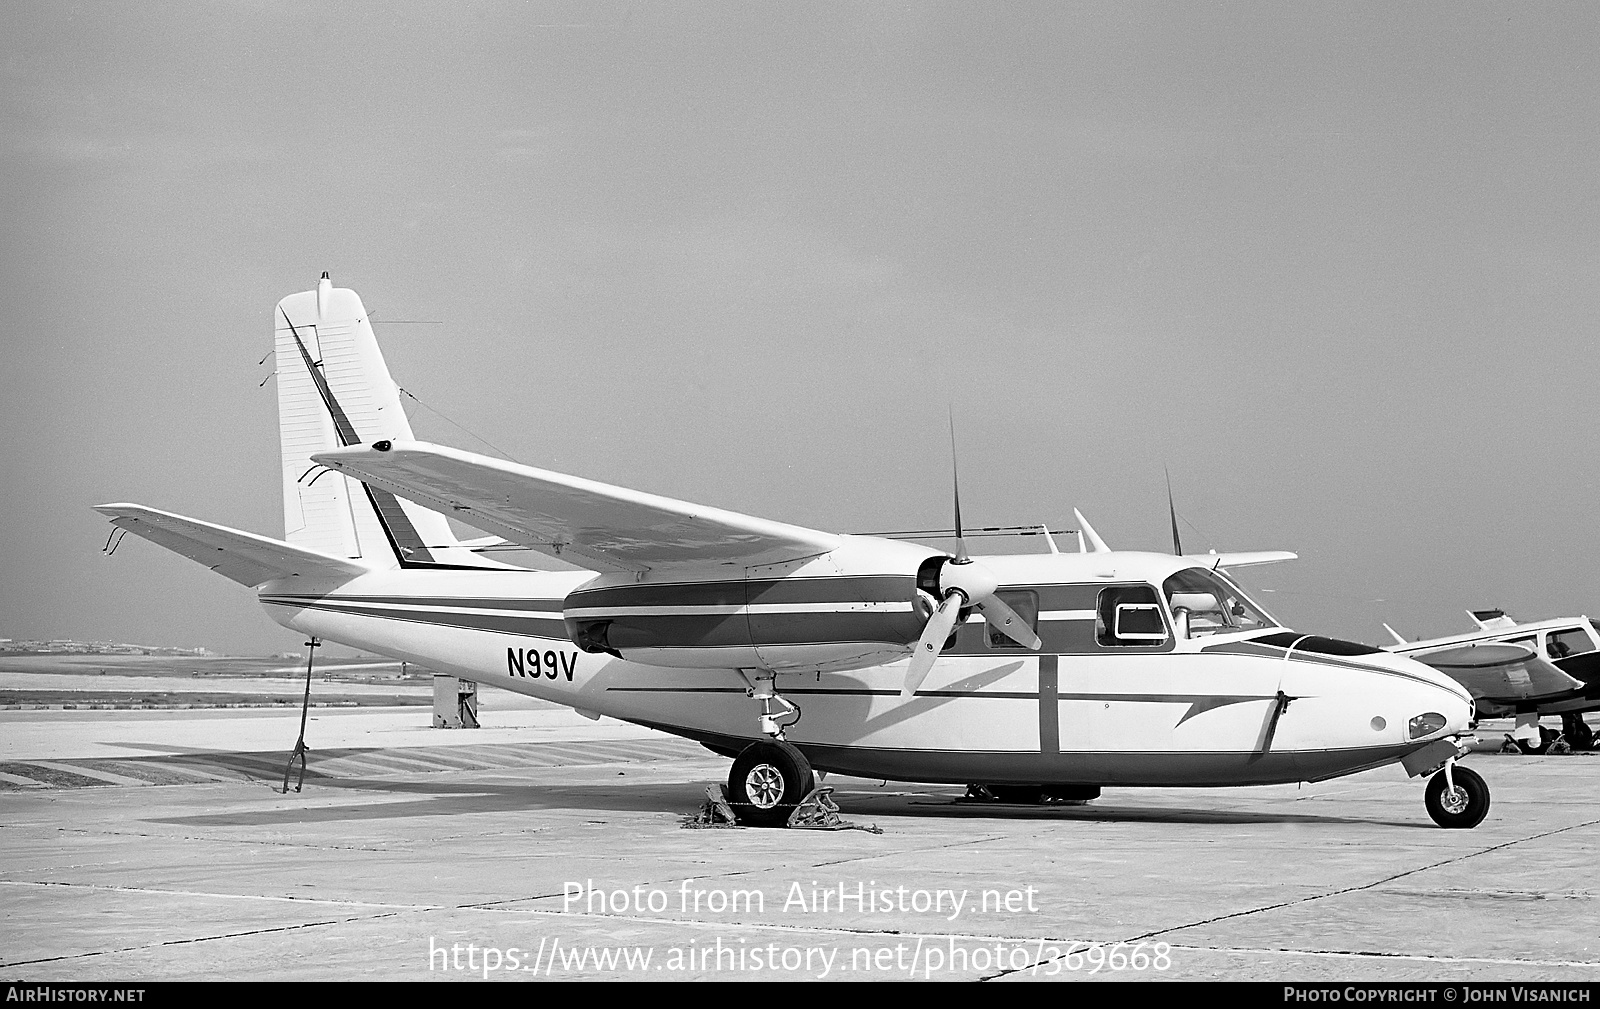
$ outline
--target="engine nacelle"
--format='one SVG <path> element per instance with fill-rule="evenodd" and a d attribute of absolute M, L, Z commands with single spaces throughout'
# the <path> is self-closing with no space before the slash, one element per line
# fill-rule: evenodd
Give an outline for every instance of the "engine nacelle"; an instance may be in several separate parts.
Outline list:
<path fill-rule="evenodd" d="M 903 659 L 920 635 L 937 602 L 919 586 L 920 568 L 948 558 L 929 558 L 926 548 L 881 540 L 872 545 L 791 564 L 742 569 L 743 577 L 729 578 L 725 567 L 714 577 L 633 581 L 625 576 L 605 577 L 567 595 L 563 614 L 569 636 L 580 649 L 649 664 L 674 667 L 843 670 Z"/>

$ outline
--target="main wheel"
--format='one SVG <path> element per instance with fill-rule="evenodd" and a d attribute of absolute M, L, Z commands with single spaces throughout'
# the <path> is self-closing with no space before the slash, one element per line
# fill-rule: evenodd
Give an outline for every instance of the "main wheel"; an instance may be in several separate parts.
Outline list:
<path fill-rule="evenodd" d="M 762 741 L 749 745 L 735 760 L 729 775 L 728 790 L 730 804 L 741 821 L 754 826 L 784 826 L 797 804 L 814 789 L 814 776 L 808 761 L 797 748 L 783 741 Z"/>
<path fill-rule="evenodd" d="M 1582 714 L 1569 714 L 1562 715 L 1563 723 L 1563 732 L 1569 745 L 1575 750 L 1580 751 L 1594 749 L 1594 734 L 1585 721 Z"/>
<path fill-rule="evenodd" d="M 1459 765 L 1451 770 L 1455 787 L 1451 790 L 1444 771 L 1437 773 L 1429 782 L 1425 790 L 1425 804 L 1431 818 L 1441 827 L 1463 829 L 1476 827 L 1485 817 L 1490 805 L 1489 789 L 1480 775 Z"/>

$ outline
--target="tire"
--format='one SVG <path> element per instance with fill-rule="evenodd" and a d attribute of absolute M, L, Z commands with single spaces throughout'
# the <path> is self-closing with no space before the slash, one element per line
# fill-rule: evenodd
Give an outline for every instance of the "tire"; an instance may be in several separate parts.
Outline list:
<path fill-rule="evenodd" d="M 814 776 L 808 761 L 800 751 L 789 743 L 780 741 L 761 741 L 746 747 L 735 760 L 730 771 L 728 786 L 729 802 L 741 822 L 752 826 L 783 827 L 795 808 L 814 787 Z"/>
<path fill-rule="evenodd" d="M 1457 792 L 1462 794 L 1446 803 L 1447 780 L 1444 771 L 1437 772 L 1425 788 L 1425 804 L 1430 817 L 1441 827 L 1453 829 L 1469 829 L 1477 826 L 1486 817 L 1490 804 L 1489 788 L 1480 775 L 1464 767 L 1455 766 L 1452 771 Z"/>

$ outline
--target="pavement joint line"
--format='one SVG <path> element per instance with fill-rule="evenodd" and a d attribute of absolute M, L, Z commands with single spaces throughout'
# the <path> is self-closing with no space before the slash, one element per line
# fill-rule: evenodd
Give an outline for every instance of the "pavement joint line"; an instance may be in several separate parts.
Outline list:
<path fill-rule="evenodd" d="M 565 893 L 550 893 L 480 902 L 456 906 L 465 909 L 477 909 L 515 912 L 521 910 L 545 912 L 540 909 L 529 908 L 525 909 L 504 907 L 505 905 L 564 897 Z M 685 877 L 674 877 L 664 880 L 650 880 L 636 885 L 640 887 L 666 885 L 696 881 L 730 879 L 755 873 L 773 871 L 768 868 L 734 870 L 718 873 Z M 963 840 L 947 844 L 908 849 L 903 854 L 943 850 L 996 840 L 1004 840 L 1006 835 L 996 835 L 991 837 Z M 855 859 L 843 859 L 826 862 L 814 863 L 809 867 L 814 869 L 859 860 Z M 867 857 L 878 857 L 885 853 L 876 853 Z"/>
<path fill-rule="evenodd" d="M 1537 840 L 1567 831 L 1600 824 L 1600 818 L 1554 829 L 1488 846 L 1482 849 L 1453 856 L 1427 865 L 1419 866 L 1367 883 L 1251 909 L 1242 910 L 1187 924 L 1167 927 L 1136 935 L 1124 940 L 1124 944 L 1132 944 L 1157 936 L 1216 923 L 1227 920 L 1303 904 L 1371 889 L 1402 878 L 1527 842 Z M 1002 977 L 1017 971 L 1002 971 L 991 977 Z"/>
<path fill-rule="evenodd" d="M 720 879 L 729 879 L 754 873 L 773 871 L 769 868 L 735 870 L 688 877 L 675 877 L 665 880 L 652 880 L 637 884 L 643 886 L 666 884 L 678 882 Z M 961 840 L 945 844 L 906 849 L 894 854 L 913 854 L 921 852 L 936 851 L 1006 839 L 1008 835 L 993 835 L 987 837 Z M 564 893 L 550 893 L 482 902 L 460 906 L 489 909 L 500 905 L 552 898 L 565 894 Z M 816 869 L 882 856 L 887 853 L 878 852 L 855 857 L 814 863 L 809 868 Z"/>
<path fill-rule="evenodd" d="M 240 900 L 257 900 L 311 904 L 322 904 L 343 907 L 360 907 L 381 908 L 391 912 L 438 910 L 447 909 L 451 905 L 416 905 L 263 894 L 237 894 L 86 883 L 64 881 L 0 880 L 0 885 L 32 887 L 57 887 L 166 896 L 177 896 Z"/>
<path fill-rule="evenodd" d="M 667 923 L 704 929 L 750 928 L 786 933 L 873 937 L 890 937 L 1011 943 L 1021 946 L 1047 943 L 1091 946 L 1138 945 L 1125 940 L 1119 943 L 1062 937 L 836 928 L 756 922 L 723 922 L 660 916 L 605 914 L 524 908 L 512 909 L 473 904 L 453 905 L 404 905 L 271 895 L 227 894 L 63 882 L 0 880 L 0 885 L 54 886 L 153 894 L 325 904 L 337 906 L 386 908 L 386 913 L 177 940 L 48 958 L 0 964 L 0 968 L 33 965 L 151 948 L 286 931 L 388 917 L 409 912 L 449 910 L 488 910 L 493 912 L 594 921 L 627 921 L 637 923 Z M 1169 944 L 1172 949 L 1192 952 L 1319 957 L 1323 958 L 1403 960 L 1436 964 L 1474 964 L 1512 966 L 1600 968 L 1600 962 L 1430 955 L 1372 951 L 1352 951 Z M 985 980 L 1027 972 L 1054 959 L 984 977 Z"/>
<path fill-rule="evenodd" d="M 1340 959 L 1363 959 L 1404 960 L 1440 964 L 1471 963 L 1501 966 L 1575 967 L 1600 969 L 1600 961 L 1549 960 L 1508 957 L 1476 957 L 1378 951 L 1348 951 L 1261 947 L 1197 946 L 1169 944 L 1175 951 L 1180 949 L 1191 952 L 1232 953 L 1255 955 L 1307 956 Z"/>
<path fill-rule="evenodd" d="M 1009 839 L 1009 835 L 995 835 L 986 837 L 960 840 L 944 844 L 904 849 L 904 853 L 911 854 L 933 851 L 942 851 L 954 848 L 1005 840 Z M 850 857 L 814 863 L 813 868 L 829 867 L 881 857 L 890 853 L 880 852 L 873 852 Z"/>
<path fill-rule="evenodd" d="M 293 931 L 323 926 L 373 920 L 395 916 L 400 912 L 390 912 L 384 914 L 361 916 L 251 930 L 233 933 L 170 940 L 133 946 L 6 963 L 0 963 L 0 968 L 27 966 L 89 958 L 170 946 L 201 943 L 217 940 Z"/>
<path fill-rule="evenodd" d="M 308 844 L 251 838 L 223 838 L 198 835 L 171 835 L 130 831 L 96 830 L 85 828 L 57 827 L 59 833 L 72 833 L 96 836 L 148 838 L 162 840 L 196 841 L 230 844 L 258 845 L 332 851 L 359 851 L 386 854 L 405 849 L 367 847 L 355 845 Z"/>
<path fill-rule="evenodd" d="M 1109 947 L 1120 944 L 1112 941 L 1065 938 L 1053 936 L 944 932 L 795 925 L 765 922 L 718 921 L 657 915 L 636 915 L 528 909 L 487 908 L 480 904 L 409 906 L 398 906 L 397 915 L 408 911 L 487 910 L 502 914 L 524 914 L 547 918 L 578 919 L 589 921 L 622 921 L 641 924 L 667 924 L 704 929 L 753 929 L 791 934 L 837 935 L 843 937 L 883 938 L 994 942 L 1020 945 L 1041 944 Z M 1310 956 L 1340 959 L 1396 959 L 1437 964 L 1480 964 L 1498 966 L 1519 966 L 1600 968 L 1600 962 L 1585 961 L 1457 956 L 1369 951 L 1351 951 L 1168 944 L 1175 950 L 1202 953 L 1274 954 L 1286 956 Z M 1004 973 L 1019 973 L 1031 970 L 1031 966 Z M 1130 947 L 1136 943 L 1121 942 Z"/>

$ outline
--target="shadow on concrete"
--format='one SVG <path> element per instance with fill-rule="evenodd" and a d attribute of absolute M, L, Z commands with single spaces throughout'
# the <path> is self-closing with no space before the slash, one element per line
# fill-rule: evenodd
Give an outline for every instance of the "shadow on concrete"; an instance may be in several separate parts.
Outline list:
<path fill-rule="evenodd" d="M 705 783 L 687 782 L 654 783 L 637 780 L 575 785 L 554 785 L 453 781 L 405 781 L 349 778 L 320 781 L 304 795 L 311 799 L 334 790 L 369 793 L 370 801 L 265 810 L 245 810 L 154 819 L 149 822 L 198 827 L 253 827 L 547 810 L 591 812 L 635 812 L 686 815 L 697 812 L 704 798 Z M 1117 805 L 1100 802 L 1082 806 L 1035 806 L 963 803 L 933 795 L 900 793 L 882 796 L 853 792 L 835 793 L 845 819 L 881 817 L 1127 823 L 1220 824 L 1358 824 L 1438 829 L 1425 818 L 1401 821 L 1289 811 L 1238 810 Z M 379 796 L 407 796 L 399 801 L 385 801 Z"/>
<path fill-rule="evenodd" d="M 697 811 L 704 796 L 704 786 L 691 783 L 650 784 L 633 781 L 612 786 L 423 782 L 332 779 L 317 782 L 313 789 L 308 778 L 307 791 L 296 796 L 310 799 L 334 789 L 421 797 L 399 801 L 375 801 L 328 806 L 266 810 L 250 810 L 152 819 L 146 822 L 205 827 L 263 826 L 459 815 L 547 809 L 688 814 Z"/>
<path fill-rule="evenodd" d="M 1083 806 L 990 804 L 961 802 L 931 798 L 902 798 L 897 802 L 889 797 L 868 797 L 861 801 L 852 801 L 856 796 L 840 795 L 835 797 L 845 815 L 868 816 L 904 816 L 998 820 L 1028 820 L 1127 823 L 1222 824 L 1357 824 L 1437 828 L 1424 817 L 1415 822 L 1285 811 L 1199 809 L 1190 808 L 1118 806 L 1098 801 Z"/>

